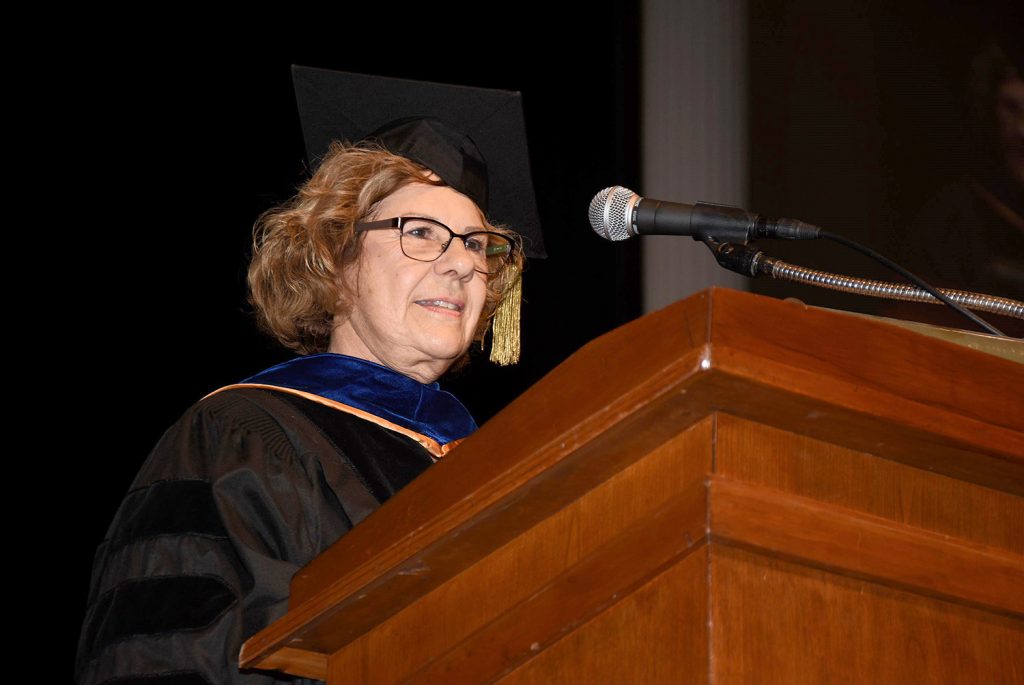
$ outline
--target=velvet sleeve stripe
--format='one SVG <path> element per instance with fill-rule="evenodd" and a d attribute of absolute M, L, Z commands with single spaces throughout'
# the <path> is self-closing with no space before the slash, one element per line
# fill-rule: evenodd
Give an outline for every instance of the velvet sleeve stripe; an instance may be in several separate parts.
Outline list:
<path fill-rule="evenodd" d="M 151 675 L 120 677 L 103 681 L 102 685 L 214 685 L 201 675 L 193 672 L 177 672 L 173 673 Z"/>
<path fill-rule="evenodd" d="M 205 576 L 168 576 L 124 581 L 103 595 L 98 601 L 95 615 L 104 617 L 103 621 L 89 626 L 85 635 L 85 646 L 88 653 L 95 654 L 112 644 L 134 636 L 200 630 L 210 625 L 235 603 L 236 599 L 231 589 L 221 579 Z"/>
<path fill-rule="evenodd" d="M 197 535 L 226 539 L 227 533 L 221 520 L 213 495 L 210 483 L 202 480 L 166 480 L 156 482 L 146 487 L 130 493 L 124 500 L 119 518 L 122 523 L 109 541 L 109 545 L 112 551 L 141 540 L 162 535 Z"/>

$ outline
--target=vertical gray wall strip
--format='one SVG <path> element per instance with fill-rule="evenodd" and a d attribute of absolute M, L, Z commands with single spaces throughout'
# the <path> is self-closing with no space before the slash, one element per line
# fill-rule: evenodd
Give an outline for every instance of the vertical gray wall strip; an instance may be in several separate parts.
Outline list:
<path fill-rule="evenodd" d="M 747 5 L 745 0 L 644 0 L 642 21 L 643 127 L 643 187 L 636 190 L 641 196 L 693 204 L 702 201 L 746 207 L 748 170 L 747 133 Z M 713 285 L 747 290 L 746 278 L 721 269 L 705 246 L 687 238 L 643 237 L 644 311 L 649 312 Z"/>

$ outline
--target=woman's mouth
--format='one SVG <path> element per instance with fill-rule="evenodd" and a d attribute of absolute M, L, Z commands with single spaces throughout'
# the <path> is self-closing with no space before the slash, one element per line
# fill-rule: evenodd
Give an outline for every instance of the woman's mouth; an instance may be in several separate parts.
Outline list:
<path fill-rule="evenodd" d="M 436 299 L 434 300 L 422 300 L 416 301 L 416 304 L 427 307 L 435 307 L 456 312 L 461 312 L 463 308 L 462 304 L 445 300 Z"/>

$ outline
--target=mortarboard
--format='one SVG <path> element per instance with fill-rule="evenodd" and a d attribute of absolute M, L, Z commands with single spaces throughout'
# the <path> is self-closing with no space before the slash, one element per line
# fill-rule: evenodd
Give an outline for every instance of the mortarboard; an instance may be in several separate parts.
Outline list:
<path fill-rule="evenodd" d="M 374 138 L 390 151 L 423 164 L 451 186 L 473 199 L 493 222 L 510 227 L 522 236 L 526 256 L 533 258 L 546 257 L 531 175 L 520 93 L 348 73 L 293 65 L 292 74 L 307 156 L 311 166 L 319 162 L 334 139 L 355 142 Z"/>

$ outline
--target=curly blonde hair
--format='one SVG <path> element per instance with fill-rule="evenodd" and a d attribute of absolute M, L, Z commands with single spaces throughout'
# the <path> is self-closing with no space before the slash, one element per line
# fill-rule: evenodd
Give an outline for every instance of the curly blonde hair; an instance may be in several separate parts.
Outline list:
<path fill-rule="evenodd" d="M 341 275 L 360 258 L 362 242 L 354 224 L 371 216 L 378 204 L 400 188 L 415 182 L 441 186 L 446 184 L 417 163 L 372 144 L 362 143 L 356 145 L 334 142 L 313 175 L 288 202 L 261 215 L 254 227 L 253 257 L 248 270 L 249 298 L 261 328 L 284 346 L 305 355 L 328 350 L 332 329 L 351 312 L 352 295 Z M 488 226 L 513 240 L 516 248 L 506 270 L 489 278 L 485 306 L 474 339 L 482 340 L 495 310 L 521 272 L 523 261 L 519 235 L 502 227 Z"/>

